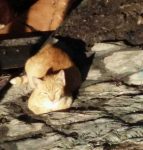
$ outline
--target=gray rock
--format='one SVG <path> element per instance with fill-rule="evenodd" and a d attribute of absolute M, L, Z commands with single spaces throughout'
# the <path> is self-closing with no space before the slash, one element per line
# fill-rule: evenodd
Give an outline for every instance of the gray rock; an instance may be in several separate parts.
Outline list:
<path fill-rule="evenodd" d="M 112 55 L 105 58 L 104 59 L 105 68 L 111 72 L 115 74 L 121 75 L 130 74 L 134 73 L 140 70 L 142 70 L 143 66 L 143 51 L 136 49 L 127 49 L 126 51 L 118 52 L 113 53 Z"/>
<path fill-rule="evenodd" d="M 111 52 L 115 52 L 121 50 L 122 50 L 128 47 L 127 45 L 126 45 L 122 42 L 116 42 L 112 43 L 95 43 L 93 47 L 92 46 L 91 51 L 95 52 L 96 54 L 96 55 L 100 56 L 111 53 Z"/>
<path fill-rule="evenodd" d="M 123 81 L 127 83 L 127 84 L 134 85 L 143 85 L 143 71 L 140 71 L 131 75 L 127 78 Z"/>
<path fill-rule="evenodd" d="M 90 70 L 88 73 L 88 76 L 85 78 L 88 80 L 94 80 L 92 79 L 97 80 L 101 77 L 102 77 L 102 74 L 100 70 L 98 69 L 92 69 L 94 70 Z"/>
<path fill-rule="evenodd" d="M 93 149 L 100 150 L 107 149 L 107 145 L 111 145 L 110 149 L 114 149 L 111 146 L 116 144 L 115 149 L 119 150 L 119 147 L 126 149 L 130 146 L 128 145 L 122 145 L 122 143 L 130 143 L 132 147 L 139 148 L 141 147 L 143 138 L 143 97 L 142 88 L 136 85 L 142 85 L 143 51 L 137 48 L 131 48 L 125 45 L 115 45 L 100 43 L 93 49 L 96 53 L 94 59 L 86 79 L 79 90 L 79 93 L 72 106 L 69 110 L 57 112 L 53 112 L 37 116 L 34 115 L 27 110 L 27 100 L 31 90 L 28 86 L 24 85 L 20 87 L 10 87 L 1 98 L 0 107 L 0 148 L 8 150 L 14 149 L 15 150 L 42 150 L 49 149 L 54 150 L 67 149 L 80 150 L 78 149 L 93 150 Z"/>

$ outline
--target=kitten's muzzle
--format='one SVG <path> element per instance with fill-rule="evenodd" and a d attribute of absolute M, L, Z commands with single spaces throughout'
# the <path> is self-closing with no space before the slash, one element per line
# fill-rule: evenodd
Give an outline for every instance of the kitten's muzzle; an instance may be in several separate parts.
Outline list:
<path fill-rule="evenodd" d="M 55 101 L 55 96 L 53 95 L 49 95 L 51 96 L 48 96 L 50 101 Z"/>

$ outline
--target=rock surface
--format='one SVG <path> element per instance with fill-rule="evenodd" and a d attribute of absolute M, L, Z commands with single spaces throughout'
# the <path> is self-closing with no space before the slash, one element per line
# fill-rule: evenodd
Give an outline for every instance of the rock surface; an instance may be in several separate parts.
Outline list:
<path fill-rule="evenodd" d="M 132 45 L 142 45 L 143 43 L 143 19 L 142 15 L 143 1 L 141 0 L 117 0 L 119 1 L 111 0 L 99 0 L 97 1 L 93 0 L 87 1 L 89 0 L 82 0 L 81 4 L 75 9 L 73 11 L 70 15 L 65 23 L 62 27 L 57 33 L 58 35 L 77 39 L 81 39 L 83 41 L 87 44 L 87 48 L 92 46 L 95 42 L 107 41 L 124 40 L 131 44 Z M 86 34 L 89 33 L 91 34 Z"/>
<path fill-rule="evenodd" d="M 107 149 L 112 150 L 119 150 L 123 149 L 131 150 L 136 149 L 141 150 L 143 145 L 142 141 L 143 139 L 143 91 L 142 85 L 143 77 L 142 73 L 143 67 L 143 54 L 141 49 L 137 47 L 132 48 L 122 43 L 118 42 L 119 43 L 95 43 L 94 47 L 92 47 L 92 52 L 95 54 L 87 76 L 80 89 L 76 100 L 75 100 L 71 109 L 66 111 L 54 112 L 38 116 L 33 115 L 27 108 L 27 99 L 31 90 L 28 86 L 24 85 L 18 88 L 13 86 L 7 88 L 7 91 L 2 91 L 0 106 L 0 149 L 11 150 L 43 150 L 47 149 L 54 150 L 68 149 L 79 150 L 103 150 Z"/>

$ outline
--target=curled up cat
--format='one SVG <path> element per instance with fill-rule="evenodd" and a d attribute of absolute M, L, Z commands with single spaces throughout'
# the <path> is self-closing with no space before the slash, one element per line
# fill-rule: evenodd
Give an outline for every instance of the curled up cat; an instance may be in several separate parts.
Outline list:
<path fill-rule="evenodd" d="M 48 113 L 48 112 L 66 109 L 71 107 L 73 100 L 73 92 L 74 92 L 79 89 L 79 88 L 81 84 L 81 75 L 78 69 L 66 52 L 52 44 L 48 44 L 41 48 L 39 52 L 27 60 L 26 64 L 25 65 L 25 70 L 26 74 L 25 76 L 13 78 L 10 82 L 12 83 L 10 84 L 20 85 L 25 83 L 29 83 L 29 85 L 33 88 L 33 92 L 28 100 L 28 107 L 33 113 L 38 114 Z"/>

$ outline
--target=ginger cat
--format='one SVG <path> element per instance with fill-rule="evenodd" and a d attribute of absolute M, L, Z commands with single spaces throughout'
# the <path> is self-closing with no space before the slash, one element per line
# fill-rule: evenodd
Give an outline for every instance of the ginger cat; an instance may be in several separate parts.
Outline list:
<path fill-rule="evenodd" d="M 0 34 L 4 34 L 11 33 L 15 34 L 16 33 L 32 32 L 39 31 L 51 31 L 55 30 L 60 26 L 64 19 L 66 15 L 67 11 L 71 4 L 70 0 L 35 0 L 36 2 L 22 15 L 16 18 L 15 19 L 13 22 L 11 22 L 5 26 L 1 26 L 0 30 Z"/>
<path fill-rule="evenodd" d="M 29 59 L 27 61 L 25 66 L 26 76 L 21 77 L 17 77 L 9 81 L 13 84 L 29 82 L 30 86 L 35 89 L 34 90 L 30 97 L 28 101 L 28 108 L 36 114 L 40 114 L 58 110 L 65 109 L 69 108 L 71 105 L 73 100 L 72 96 L 73 92 L 77 90 L 80 87 L 81 83 L 81 77 L 80 73 L 78 69 L 72 61 L 70 57 L 61 49 L 57 47 L 52 44 L 47 44 L 35 55 Z"/>
<path fill-rule="evenodd" d="M 41 31 L 51 31 L 57 29 L 58 26 L 62 23 L 68 8 L 70 0 L 39 0 L 33 5 L 32 5 L 28 12 L 27 18 L 27 22 L 25 22 L 36 30 Z"/>

